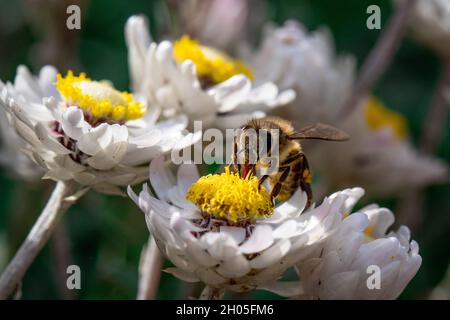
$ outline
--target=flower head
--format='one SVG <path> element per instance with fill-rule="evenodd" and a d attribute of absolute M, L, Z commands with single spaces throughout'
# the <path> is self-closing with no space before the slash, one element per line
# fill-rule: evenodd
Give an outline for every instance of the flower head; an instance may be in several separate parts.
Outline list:
<path fill-rule="evenodd" d="M 243 178 L 228 171 L 224 173 L 200 178 L 194 164 L 182 164 L 175 177 L 168 168 L 163 158 L 153 160 L 150 166 L 150 179 L 154 193 L 145 184 L 138 196 L 129 187 L 129 195 L 145 214 L 147 225 L 159 248 L 176 267 L 165 270 L 184 281 L 195 282 L 201 281 L 215 288 L 225 288 L 235 291 L 247 291 L 257 288 L 262 288 L 276 292 L 282 295 L 288 295 L 300 291 L 297 282 L 292 283 L 291 290 L 286 290 L 286 284 L 277 282 L 278 278 L 289 268 L 306 257 L 324 242 L 342 220 L 344 213 L 349 212 L 357 197 L 363 192 L 359 189 L 347 190 L 337 194 L 331 199 L 325 199 L 320 206 L 306 210 L 307 195 L 299 189 L 288 201 L 273 207 L 268 194 L 264 187 L 258 190 L 258 183 L 255 177 Z"/>
<path fill-rule="evenodd" d="M 15 130 L 23 141 L 25 153 L 45 170 L 44 178 L 56 180 L 74 180 L 83 186 L 92 187 L 103 192 L 115 194 L 123 194 L 119 187 L 144 181 L 147 170 L 147 165 L 152 158 L 177 147 L 183 148 L 193 142 L 194 135 L 182 133 L 187 123 L 187 118 L 180 116 L 169 120 L 157 122 L 159 113 L 157 108 L 146 108 L 145 103 L 136 101 L 130 93 L 116 91 L 109 83 L 90 80 L 84 73 L 76 76 L 70 71 L 66 77 L 59 75 L 53 67 L 45 67 L 41 72 L 41 78 L 34 77 L 25 67 L 19 67 L 14 84 L 0 84 L 1 97 L 0 104 L 7 112 L 11 131 Z"/>
<path fill-rule="evenodd" d="M 292 90 L 280 92 L 274 83 L 254 79 L 248 67 L 217 49 L 203 45 L 185 36 L 173 43 L 169 41 L 164 41 L 158 44 L 150 41 L 147 23 L 143 17 L 134 16 L 128 19 L 126 30 L 126 37 L 128 46 L 131 77 L 135 91 L 144 96 L 153 104 L 161 106 L 165 116 L 171 116 L 175 114 L 186 114 L 190 120 L 202 120 L 204 127 L 235 128 L 240 126 L 251 118 L 264 116 L 266 111 L 289 102 L 296 96 Z"/>
<path fill-rule="evenodd" d="M 389 210 L 372 205 L 346 217 L 322 248 L 318 248 L 310 257 L 297 265 L 304 294 L 322 299 L 393 299 L 397 298 L 417 272 L 421 264 L 421 258 L 418 245 L 415 241 L 410 241 L 410 233 L 407 227 L 401 226 L 397 232 L 386 233 L 388 229 L 394 221 L 394 216 Z M 376 288 L 369 288 L 370 280 L 374 269 L 379 271 L 380 280 Z"/>
<path fill-rule="evenodd" d="M 104 82 L 93 81 L 87 77 L 85 73 L 82 73 L 78 76 L 74 76 L 70 70 L 65 78 L 60 74 L 57 75 L 56 87 L 66 102 L 71 105 L 75 105 L 79 107 L 92 118 L 97 122 L 102 120 L 120 123 L 141 118 L 145 112 L 145 108 L 142 103 L 134 101 L 133 96 L 126 92 L 119 92 L 108 83 Z"/>
<path fill-rule="evenodd" d="M 240 61 L 235 59 L 233 59 L 223 52 L 217 49 L 205 46 L 185 35 L 175 42 L 173 47 L 175 60 L 181 63 L 187 60 L 189 60 L 193 62 L 196 67 L 197 74 L 201 78 L 203 83 L 208 83 L 212 85 L 223 82 L 235 75 L 242 74 L 251 80 L 253 79 L 253 75 L 249 68 Z"/>

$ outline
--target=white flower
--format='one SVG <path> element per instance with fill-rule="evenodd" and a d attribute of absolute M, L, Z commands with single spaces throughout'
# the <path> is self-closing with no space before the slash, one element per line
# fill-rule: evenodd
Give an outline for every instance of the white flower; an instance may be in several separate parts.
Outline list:
<path fill-rule="evenodd" d="M 436 51 L 440 55 L 446 57 L 450 57 L 450 2 L 447 0 L 418 0 L 412 14 L 409 25 L 415 38 Z"/>
<path fill-rule="evenodd" d="M 84 186 L 89 186 L 106 193 L 117 194 L 122 193 L 119 187 L 144 181 L 148 170 L 147 165 L 151 159 L 174 148 L 183 147 L 191 144 L 194 138 L 191 134 L 186 135 L 182 132 L 188 122 L 183 116 L 157 123 L 159 113 L 157 108 L 135 101 L 131 94 L 117 91 L 109 83 L 92 81 L 83 74 L 75 76 L 70 72 L 64 78 L 52 67 L 47 66 L 42 69 L 38 78 L 32 76 L 25 67 L 19 67 L 14 83 L 0 83 L 1 105 L 7 111 L 11 126 L 25 142 L 25 152 L 46 171 L 44 178 L 56 180 L 74 180 Z"/>
<path fill-rule="evenodd" d="M 254 67 L 255 78 L 261 81 L 272 81 L 282 89 L 293 88 L 296 93 L 296 99 L 286 107 L 275 110 L 279 115 L 294 122 L 298 127 L 316 122 L 322 122 L 335 125 L 342 108 L 349 97 L 354 81 L 355 61 L 352 56 L 336 56 L 332 37 L 329 31 L 323 28 L 317 31 L 310 33 L 299 23 L 295 21 L 287 21 L 284 26 L 278 28 L 270 26 L 267 30 L 260 49 L 250 58 Z"/>
<path fill-rule="evenodd" d="M 408 227 L 402 226 L 395 232 L 385 233 L 395 220 L 393 214 L 387 209 L 372 205 L 346 217 L 335 233 L 328 238 L 324 246 L 316 251 L 311 257 L 298 265 L 300 280 L 304 290 L 304 294 L 321 299 L 393 299 L 397 298 L 417 272 L 421 264 L 421 258 L 418 245 L 415 241 L 410 241 L 410 233 Z M 375 279 L 379 274 L 379 283 Z"/>
<path fill-rule="evenodd" d="M 371 97 L 361 106 L 345 121 L 340 124 L 340 128 L 350 135 L 350 141 L 339 143 L 319 143 L 308 153 L 311 161 L 314 165 L 312 170 L 317 172 L 325 185 L 330 189 L 359 185 L 372 195 L 383 196 L 397 196 L 404 192 L 448 179 L 448 169 L 445 163 L 430 156 L 420 154 L 412 145 L 409 140 L 406 120 L 399 114 L 387 108 L 378 99 Z"/>
<path fill-rule="evenodd" d="M 269 195 L 265 188 L 258 189 L 258 180 L 255 176 L 245 179 L 227 171 L 223 173 L 200 178 L 194 165 L 184 164 L 180 167 L 175 177 L 161 158 L 152 161 L 150 168 L 150 180 L 154 194 L 146 184 L 138 196 L 129 187 L 129 195 L 145 214 L 147 224 L 160 249 L 176 267 L 165 270 L 184 281 L 193 282 L 201 281 L 214 288 L 224 288 L 239 292 L 260 288 L 272 291 L 285 296 L 297 294 L 299 290 L 297 282 L 280 282 L 276 281 L 287 269 L 313 252 L 341 222 L 344 214 L 350 210 L 363 190 L 357 188 L 337 193 L 331 199 L 325 199 L 320 206 L 305 211 L 306 197 L 305 193 L 299 190 L 286 202 L 274 208 Z"/>
<path fill-rule="evenodd" d="M 165 41 L 158 44 L 151 41 L 147 24 L 144 18 L 139 16 L 133 16 L 128 21 L 126 27 L 126 36 L 129 53 L 130 73 L 135 91 L 146 97 L 150 103 L 160 106 L 163 111 L 163 115 L 168 117 L 181 113 L 188 115 L 190 120 L 203 120 L 203 127 L 237 128 L 251 118 L 263 116 L 265 111 L 290 102 L 295 96 L 294 92 L 290 90 L 280 92 L 275 84 L 267 82 L 255 87 L 251 72 L 245 65 L 216 49 L 204 46 L 186 36 L 173 43 Z"/>

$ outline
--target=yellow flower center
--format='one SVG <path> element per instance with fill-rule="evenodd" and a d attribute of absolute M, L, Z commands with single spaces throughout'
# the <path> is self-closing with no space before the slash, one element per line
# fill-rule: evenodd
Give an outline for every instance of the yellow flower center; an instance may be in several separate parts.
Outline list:
<path fill-rule="evenodd" d="M 247 221 L 253 221 L 258 218 L 269 217 L 273 212 L 274 208 L 268 192 L 264 187 L 258 188 L 258 180 L 256 176 L 250 176 L 243 178 L 237 173 L 232 173 L 227 166 L 224 173 L 220 174 L 208 175 L 201 178 L 191 186 L 186 196 L 187 200 L 191 201 L 204 212 L 216 218 L 225 219 L 233 223 Z"/>
<path fill-rule="evenodd" d="M 378 99 L 372 96 L 368 101 L 365 107 L 365 116 L 368 127 L 373 130 L 377 130 L 383 128 L 390 128 L 398 140 L 404 140 L 408 135 L 407 121 L 401 114 L 396 112 L 389 109 Z"/>
<path fill-rule="evenodd" d="M 117 90 L 108 83 L 104 82 L 93 81 L 86 77 L 86 73 L 82 73 L 78 76 L 74 76 L 73 72 L 69 71 L 65 77 L 58 73 L 57 77 L 56 88 L 68 103 L 75 105 L 87 112 L 91 114 L 94 119 L 108 119 L 119 122 L 137 119 L 143 116 L 145 109 L 144 105 L 138 102 L 134 101 L 132 95 L 127 92 L 121 92 Z"/>
<path fill-rule="evenodd" d="M 190 60 L 195 64 L 197 75 L 201 78 L 206 78 L 213 84 L 217 84 L 222 82 L 237 74 L 243 74 L 250 79 L 253 79 L 253 75 L 249 68 L 239 60 L 233 59 L 224 53 L 216 49 L 204 46 L 198 42 L 185 35 L 174 43 L 174 59 L 180 63 L 186 60 Z"/>

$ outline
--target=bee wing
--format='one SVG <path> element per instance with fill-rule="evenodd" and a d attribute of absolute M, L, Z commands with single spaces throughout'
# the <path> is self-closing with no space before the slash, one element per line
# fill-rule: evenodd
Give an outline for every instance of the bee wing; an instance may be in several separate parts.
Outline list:
<path fill-rule="evenodd" d="M 321 123 L 317 123 L 305 127 L 294 133 L 289 136 L 289 139 L 293 140 L 302 139 L 314 139 L 336 141 L 344 141 L 350 138 L 348 134 L 343 131 L 332 126 Z"/>

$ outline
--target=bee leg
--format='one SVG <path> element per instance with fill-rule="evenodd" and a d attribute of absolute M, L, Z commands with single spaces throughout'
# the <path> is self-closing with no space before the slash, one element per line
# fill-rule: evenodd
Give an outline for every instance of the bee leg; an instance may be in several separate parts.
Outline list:
<path fill-rule="evenodd" d="M 305 209 L 308 209 L 312 204 L 312 200 L 313 196 L 311 186 L 309 183 L 303 183 L 302 181 L 301 185 L 301 189 L 307 194 L 307 203 Z"/>
<path fill-rule="evenodd" d="M 238 150 L 238 145 L 235 137 L 234 142 L 234 148 L 232 157 L 233 159 L 233 166 L 234 172 L 240 174 L 240 165 L 238 163 L 238 158 L 237 154 Z"/>
<path fill-rule="evenodd" d="M 311 206 L 313 197 L 310 180 L 311 178 L 310 174 L 311 175 L 307 158 L 302 154 L 301 156 L 302 160 L 301 176 L 300 185 L 301 189 L 306 193 L 307 197 L 307 204 L 305 209 L 309 208 Z"/>
<path fill-rule="evenodd" d="M 261 177 L 258 182 L 258 191 L 259 191 L 261 186 L 269 176 L 270 175 L 265 175 Z"/>
<path fill-rule="evenodd" d="M 278 196 L 280 192 L 282 187 L 282 183 L 286 180 L 290 172 L 290 168 L 288 165 L 287 167 L 279 168 L 283 170 L 281 175 L 277 182 L 273 188 L 270 195 L 272 201 Z"/>

